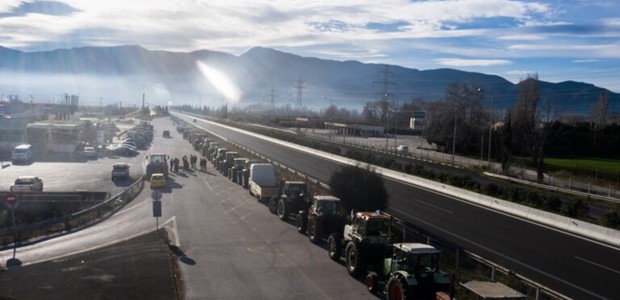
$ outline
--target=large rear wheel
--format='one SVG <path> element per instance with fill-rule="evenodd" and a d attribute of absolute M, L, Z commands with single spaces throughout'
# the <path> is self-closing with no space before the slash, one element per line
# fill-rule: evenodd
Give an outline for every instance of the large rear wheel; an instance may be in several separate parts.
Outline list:
<path fill-rule="evenodd" d="M 289 208 L 287 202 L 286 202 L 282 199 L 280 199 L 278 203 L 277 210 L 277 214 L 280 220 L 285 221 L 287 221 L 289 217 L 290 211 L 289 213 Z"/>
<path fill-rule="evenodd" d="M 388 289 L 387 290 L 387 295 L 386 300 L 404 300 L 410 298 L 409 288 L 407 282 L 403 278 L 395 276 L 395 277 L 390 278 L 387 284 Z"/>
<path fill-rule="evenodd" d="M 299 213 L 297 214 L 296 215 L 296 228 L 298 232 L 302 234 L 306 233 L 307 221 L 307 217 Z"/>
<path fill-rule="evenodd" d="M 334 233 L 329 236 L 327 241 L 328 245 L 328 254 L 331 260 L 337 261 L 340 259 L 342 248 L 340 235 L 336 233 Z"/>
<path fill-rule="evenodd" d="M 308 222 L 308 230 L 307 228 L 308 233 L 307 234 L 310 241 L 315 244 L 319 242 L 320 240 L 321 234 L 320 227 L 320 223 L 319 221 L 318 223 L 316 218 L 311 218 Z"/>
<path fill-rule="evenodd" d="M 346 266 L 348 273 L 352 276 L 357 277 L 364 273 L 365 269 L 365 262 L 366 264 L 364 253 L 362 248 L 352 241 L 347 244 L 346 250 Z"/>

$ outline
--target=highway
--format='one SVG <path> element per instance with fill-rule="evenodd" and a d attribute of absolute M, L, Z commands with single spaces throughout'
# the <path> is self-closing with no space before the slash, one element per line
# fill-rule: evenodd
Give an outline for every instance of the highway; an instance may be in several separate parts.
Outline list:
<path fill-rule="evenodd" d="M 619 249 L 565 233 L 507 215 L 468 204 L 456 198 L 386 178 L 385 183 L 390 196 L 388 212 L 467 249 L 574 299 L 617 299 L 618 285 L 620 278 L 620 253 Z M 198 118 L 195 124 L 247 147 L 255 151 L 322 181 L 327 183 L 332 173 L 339 168 L 339 164 L 330 160 L 312 155 L 293 147 L 271 142 L 264 139 Z M 173 113 L 190 122 L 194 118 L 178 113 Z"/>

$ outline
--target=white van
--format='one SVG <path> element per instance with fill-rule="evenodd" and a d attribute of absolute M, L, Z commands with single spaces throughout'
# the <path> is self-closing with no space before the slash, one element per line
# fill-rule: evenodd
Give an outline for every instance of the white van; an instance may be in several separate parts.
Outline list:
<path fill-rule="evenodd" d="M 274 165 L 265 163 L 260 163 L 256 164 L 252 164 L 250 168 L 249 181 L 249 193 L 257 197 L 260 201 L 264 201 L 278 194 L 279 190 L 279 183 L 276 176 Z"/>
<path fill-rule="evenodd" d="M 33 154 L 32 147 L 30 144 L 23 144 L 16 147 L 15 148 L 12 152 L 12 156 L 11 156 L 13 164 L 14 163 L 20 163 L 31 162 L 33 158 Z"/>

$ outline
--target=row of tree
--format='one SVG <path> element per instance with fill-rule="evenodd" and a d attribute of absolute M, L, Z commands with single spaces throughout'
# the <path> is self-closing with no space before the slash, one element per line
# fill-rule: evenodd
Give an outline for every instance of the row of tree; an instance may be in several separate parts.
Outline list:
<path fill-rule="evenodd" d="M 436 144 L 447 151 L 453 151 L 463 154 L 483 154 L 490 137 L 493 158 L 500 158 L 504 172 L 508 170 L 515 156 L 526 156 L 531 158 L 531 164 L 536 168 L 538 179 L 542 180 L 545 169 L 544 158 L 549 155 L 560 156 L 602 156 L 617 155 L 614 150 L 620 148 L 619 128 L 616 124 L 607 125 L 608 104 L 607 95 L 601 95 L 591 114 L 590 123 L 566 124 L 558 121 L 559 113 L 557 109 L 552 109 L 548 101 L 541 101 L 540 84 L 537 75 L 531 75 L 519 84 L 518 99 L 505 115 L 503 119 L 499 120 L 482 106 L 484 91 L 475 83 L 455 83 L 449 86 L 444 100 L 429 104 L 432 120 L 427 131 L 428 141 Z"/>

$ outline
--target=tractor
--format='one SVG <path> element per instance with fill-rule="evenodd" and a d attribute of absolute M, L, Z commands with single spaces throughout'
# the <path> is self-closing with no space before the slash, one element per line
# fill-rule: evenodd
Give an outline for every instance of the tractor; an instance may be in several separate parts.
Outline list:
<path fill-rule="evenodd" d="M 445 290 L 449 288 L 451 281 L 450 277 L 445 273 L 439 269 L 439 259 L 440 251 L 430 245 L 418 243 L 398 243 L 390 246 L 393 254 L 383 260 L 383 267 L 377 272 L 369 272 L 366 278 L 366 284 L 368 291 L 374 294 L 381 292 L 385 294 L 388 300 L 399 299 L 436 299 L 436 293 L 440 290 Z"/>
<path fill-rule="evenodd" d="M 350 224 L 346 224 L 342 234 L 338 233 L 332 233 L 328 238 L 328 255 L 332 260 L 339 261 L 344 253 L 346 269 L 351 276 L 357 277 L 365 274 L 367 270 L 379 270 L 381 266 L 383 258 L 389 256 L 389 246 L 392 240 L 391 223 L 391 217 L 379 211 L 375 212 L 358 212 L 351 217 Z"/>
<path fill-rule="evenodd" d="M 327 195 L 317 195 L 312 197 L 312 205 L 306 210 L 301 210 L 296 216 L 296 227 L 299 233 L 306 233 L 310 241 L 315 244 L 322 240 L 333 233 L 342 232 L 346 219 L 342 212 L 340 199 L 336 197 Z"/>
<path fill-rule="evenodd" d="M 167 161 L 167 156 L 164 154 L 150 154 L 147 158 L 148 162 L 146 166 L 146 177 L 148 181 L 153 173 L 162 173 L 167 180 L 169 167 Z"/>

